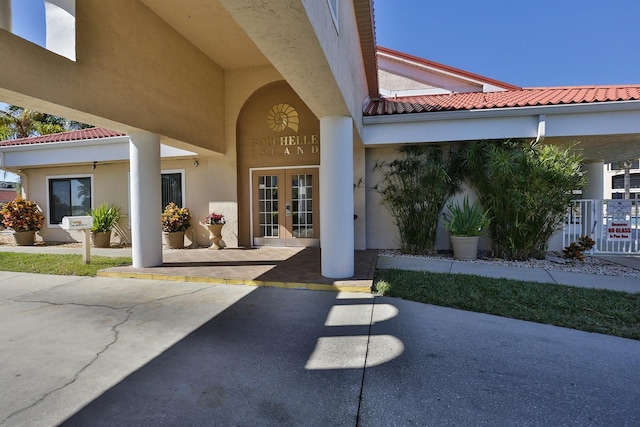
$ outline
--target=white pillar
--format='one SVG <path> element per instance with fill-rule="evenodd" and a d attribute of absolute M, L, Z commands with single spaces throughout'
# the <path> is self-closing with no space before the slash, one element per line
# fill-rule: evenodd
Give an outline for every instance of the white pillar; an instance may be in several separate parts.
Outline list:
<path fill-rule="evenodd" d="M 321 148 L 320 165 L 320 216 L 321 272 L 323 276 L 331 278 L 346 278 L 354 275 L 354 235 L 353 150 L 353 141 L 352 118 L 344 116 L 329 116 L 320 119 L 320 144 Z"/>
<path fill-rule="evenodd" d="M 132 248 L 133 267 L 137 268 L 158 266 L 162 264 L 162 244 L 161 211 L 162 207 L 161 186 L 160 139 L 158 135 L 141 132 L 130 134 L 130 186 L 131 208 L 130 216 L 131 222 Z"/>
<path fill-rule="evenodd" d="M 46 48 L 51 51 L 74 61 L 76 58 L 76 35 L 75 14 L 76 16 L 75 6 L 76 0 L 45 0 L 46 34 Z"/>
<path fill-rule="evenodd" d="M 585 163 L 583 166 L 583 170 L 587 173 L 585 174 L 586 180 L 586 185 L 583 191 L 582 199 L 603 199 L 604 195 L 604 165 L 603 161 L 595 161 L 597 162 Z"/>
<path fill-rule="evenodd" d="M 3 29 L 9 32 L 12 32 L 12 11 L 11 0 L 0 0 L 0 29 Z"/>

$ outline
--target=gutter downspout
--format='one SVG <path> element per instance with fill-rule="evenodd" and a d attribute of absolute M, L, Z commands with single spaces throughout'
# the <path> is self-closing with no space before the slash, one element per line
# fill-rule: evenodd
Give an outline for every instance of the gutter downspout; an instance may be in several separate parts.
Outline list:
<path fill-rule="evenodd" d="M 546 115 L 541 113 L 538 117 L 538 125 L 537 136 L 535 141 L 534 144 L 541 142 L 545 139 L 546 133 Z"/>

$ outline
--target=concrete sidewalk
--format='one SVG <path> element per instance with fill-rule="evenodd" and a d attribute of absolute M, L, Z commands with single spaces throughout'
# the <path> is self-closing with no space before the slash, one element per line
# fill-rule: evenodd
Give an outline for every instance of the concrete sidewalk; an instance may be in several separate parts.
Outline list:
<path fill-rule="evenodd" d="M 382 256 L 378 255 L 376 269 L 393 269 L 436 272 L 443 273 L 479 275 L 480 276 L 559 284 L 574 286 L 616 290 L 634 293 L 640 292 L 640 278 L 608 276 L 593 274 L 566 272 L 548 269 L 541 269 L 501 266 L 492 264 L 457 261 L 450 259 L 427 259 L 421 258 Z M 640 257 L 607 257 L 606 259 L 616 263 L 640 270 Z"/>

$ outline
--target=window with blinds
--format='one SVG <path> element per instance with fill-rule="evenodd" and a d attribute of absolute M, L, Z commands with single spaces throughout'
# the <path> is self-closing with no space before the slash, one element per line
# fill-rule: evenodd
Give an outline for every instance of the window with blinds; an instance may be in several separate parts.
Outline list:
<path fill-rule="evenodd" d="M 181 172 L 173 172 L 171 173 L 162 173 L 162 204 L 161 209 L 163 210 L 171 201 L 180 207 L 183 207 L 183 177 Z"/>

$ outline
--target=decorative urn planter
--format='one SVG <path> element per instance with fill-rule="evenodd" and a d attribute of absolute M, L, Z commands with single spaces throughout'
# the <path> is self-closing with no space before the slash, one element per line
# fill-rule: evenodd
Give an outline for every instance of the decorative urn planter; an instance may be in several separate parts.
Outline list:
<path fill-rule="evenodd" d="M 222 248 L 220 241 L 222 237 L 222 229 L 224 224 L 203 224 L 208 229 L 209 233 L 209 239 L 211 242 L 211 246 L 208 248 L 212 250 L 217 250 Z"/>
<path fill-rule="evenodd" d="M 15 244 L 19 246 L 33 246 L 35 243 L 35 230 L 28 231 L 14 231 L 13 236 Z"/>
<path fill-rule="evenodd" d="M 91 237 L 93 246 L 99 248 L 109 248 L 110 246 L 111 235 L 111 231 L 106 232 L 91 232 Z"/>
<path fill-rule="evenodd" d="M 479 242 L 479 236 L 450 236 L 454 257 L 454 259 L 459 260 L 472 260 L 477 259 L 478 250 Z"/>
<path fill-rule="evenodd" d="M 162 234 L 163 244 L 166 249 L 184 249 L 184 239 L 185 231 L 178 231 L 176 232 L 163 232 Z"/>

